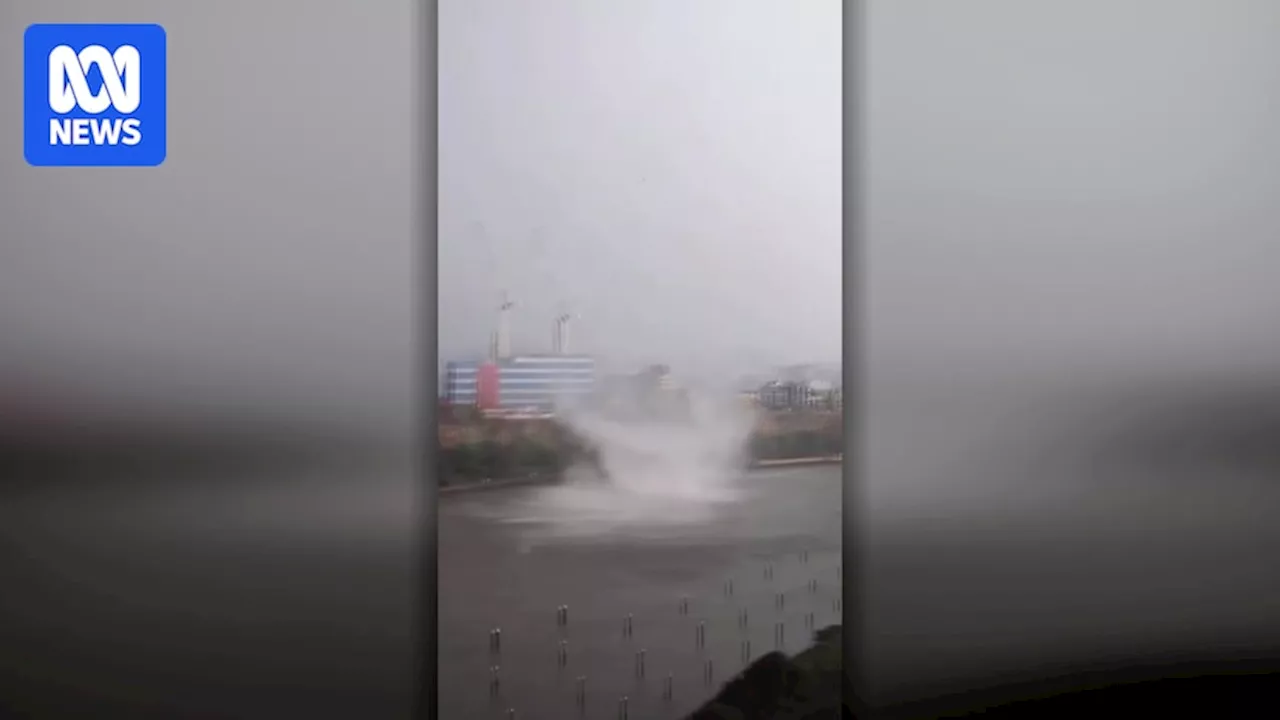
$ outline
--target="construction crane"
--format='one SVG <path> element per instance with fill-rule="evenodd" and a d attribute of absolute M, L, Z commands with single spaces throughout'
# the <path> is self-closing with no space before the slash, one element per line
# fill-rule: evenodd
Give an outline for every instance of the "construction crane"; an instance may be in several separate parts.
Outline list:
<path fill-rule="evenodd" d="M 563 311 L 555 317 L 553 329 L 553 353 L 559 355 L 564 355 L 570 353 L 570 325 L 571 321 L 578 319 L 579 315 L 565 311 Z"/>

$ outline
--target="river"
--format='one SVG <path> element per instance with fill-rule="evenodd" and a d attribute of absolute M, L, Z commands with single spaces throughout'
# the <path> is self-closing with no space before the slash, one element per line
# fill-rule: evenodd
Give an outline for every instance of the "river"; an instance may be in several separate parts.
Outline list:
<path fill-rule="evenodd" d="M 743 665 L 743 652 L 754 658 L 774 648 L 780 622 L 783 648 L 791 653 L 807 646 L 811 628 L 839 622 L 842 493 L 840 465 L 761 469 L 743 474 L 726 495 L 685 497 L 629 495 L 601 485 L 527 487 L 442 498 L 439 513 L 439 699 L 442 718 L 505 718 L 512 708 L 520 718 L 578 718 L 578 678 L 585 676 L 585 717 L 614 716 L 625 695 L 629 720 L 673 718 L 696 707 Z M 501 629 L 499 653 L 489 651 L 489 632 Z M 557 624 L 557 608 L 568 605 L 568 626 Z M 644 650 L 644 677 L 636 676 L 639 651 Z M 498 667 L 498 696 L 491 695 L 494 665 Z M 663 697 L 667 675 L 671 676 L 672 698 Z M 558 660 L 563 639 L 566 661 Z M 697 642 L 701 622 L 705 644 Z M 704 677 L 710 660 L 712 679 Z M 630 615 L 631 635 L 624 632 Z"/>

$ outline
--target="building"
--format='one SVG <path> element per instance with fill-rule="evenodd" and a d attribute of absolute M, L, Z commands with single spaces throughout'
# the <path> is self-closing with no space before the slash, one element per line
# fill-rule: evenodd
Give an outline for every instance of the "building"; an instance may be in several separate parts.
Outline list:
<path fill-rule="evenodd" d="M 500 405 L 509 408 L 548 408 L 572 404 L 586 399 L 594 391 L 595 379 L 595 362 L 593 357 L 578 355 L 527 355 L 513 357 L 499 362 Z"/>
<path fill-rule="evenodd" d="M 516 414 L 535 416 L 587 400 L 595 389 L 596 363 L 591 356 L 569 354 L 569 326 L 577 315 L 566 312 L 557 315 L 553 326 L 552 355 L 511 355 L 510 314 L 515 305 L 504 292 L 499 307 L 498 326 L 492 337 L 487 361 L 450 362 L 446 366 L 442 384 L 444 401 L 454 406 L 472 406 L 485 413 L 509 416 Z"/>
<path fill-rule="evenodd" d="M 595 361 L 591 356 L 571 355 L 524 355 L 499 360 L 495 362 L 452 362 L 447 364 L 444 379 L 444 395 L 449 404 L 478 406 L 482 409 L 534 409 L 545 411 L 586 398 L 593 391 L 595 384 Z"/>
<path fill-rule="evenodd" d="M 842 406 L 842 389 L 826 381 L 799 382 L 787 382 L 775 381 L 763 384 L 756 392 L 756 399 L 759 405 L 769 410 L 821 410 L 830 411 L 839 410 Z"/>
<path fill-rule="evenodd" d="M 762 385 L 757 392 L 758 403 L 763 407 L 772 410 L 794 409 L 799 403 L 802 385 L 791 382 L 782 382 L 774 381 Z"/>
<path fill-rule="evenodd" d="M 478 378 L 479 368 L 483 363 L 478 361 L 447 362 L 445 369 L 442 385 L 443 395 L 446 402 L 452 405 L 467 406 L 475 406 L 478 402 Z"/>

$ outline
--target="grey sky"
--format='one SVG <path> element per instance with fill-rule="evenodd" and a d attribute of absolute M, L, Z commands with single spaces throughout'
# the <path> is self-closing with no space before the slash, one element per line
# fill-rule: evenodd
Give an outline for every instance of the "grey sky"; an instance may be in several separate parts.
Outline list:
<path fill-rule="evenodd" d="M 419 374 L 415 362 L 419 261 L 413 213 L 416 153 L 413 48 L 417 27 L 409 3 L 322 2 L 264 5 L 244 0 L 204 4 L 119 0 L 109 6 L 80 0 L 20 0 L 3 4 L 0 49 L 8 58 L 21 58 L 22 31 L 28 23 L 138 20 L 163 24 L 168 32 L 168 158 L 156 169 L 40 169 L 27 167 L 22 157 L 21 62 L 0 66 L 0 90 L 15 101 L 0 103 L 3 240 L 0 244 L 0 362 L 55 383 L 76 397 L 87 393 L 113 403 L 287 413 L 323 411 L 344 419 L 406 412 Z M 341 48 L 337 58 L 326 57 L 324 48 Z"/>
<path fill-rule="evenodd" d="M 1251 647 L 1275 643 L 1278 615 L 1255 601 L 1276 592 L 1264 549 L 1276 547 L 1275 523 L 1262 508 L 1275 507 L 1276 375 L 1280 205 L 1276 30 L 1280 27 L 1280 4 L 1258 0 L 1079 0 L 1072 2 L 884 0 L 868 3 L 864 106 L 862 297 L 869 302 L 857 340 L 866 380 L 860 400 L 858 481 L 846 494 L 846 517 L 857 517 L 866 571 L 860 587 L 870 701 L 916 698 L 1079 667 L 1218 656 L 1219 650 L 1265 656 Z"/>
<path fill-rule="evenodd" d="M 1272 97 L 1280 74 L 1269 39 L 1280 9 L 1266 1 L 1080 2 L 1039 6 L 989 0 L 952 4 L 902 1 L 870 3 L 865 96 L 866 297 L 870 305 L 864 347 L 877 367 L 933 366 L 951 372 L 1011 358 L 1027 365 L 1079 357 L 1106 363 L 1221 353 L 1233 363 L 1265 357 L 1270 344 L 1277 220 Z M 567 3 L 470 0 L 441 8 L 440 289 L 443 353 L 482 353 L 499 290 L 505 286 L 523 305 L 514 321 L 520 346 L 546 347 L 555 305 L 566 300 L 582 313 L 578 345 L 634 360 L 668 360 L 679 368 L 732 361 L 829 360 L 839 355 L 839 25 L 834 2 Z M 39 21 L 142 18 L 166 24 L 170 38 L 170 153 L 160 170 L 44 171 L 25 167 L 15 138 L 2 159 L 0 270 L 1 365 L 84 379 L 102 393 L 278 405 L 263 388 L 304 403 L 347 408 L 402 403 L 414 379 L 415 288 L 412 11 L 407 3 L 309 3 L 306 12 L 267 12 L 246 0 L 198 6 L 139 0 L 103 7 L 78 0 L 17 0 L 0 10 L 6 28 Z M 0 104 L 0 134 L 20 138 L 21 104 Z M 347 47 L 343 62 L 324 65 L 305 47 Z M 22 67 L 0 67 L 0 88 L 17 97 Z M 21 33 L 0 37 L 3 52 L 18 58 Z M 235 383 L 253 385 L 252 399 L 225 392 Z"/>
<path fill-rule="evenodd" d="M 118 402 L 284 411 L 337 409 L 350 416 L 408 410 L 418 375 L 415 334 L 426 302 L 416 247 L 415 32 L 412 4 L 334 2 L 264 6 L 244 0 L 195 5 L 148 0 L 118 0 L 109 6 L 75 0 L 5 2 L 0 49 L 20 58 L 21 29 L 32 22 L 140 19 L 164 24 L 169 36 L 169 154 L 160 169 L 44 170 L 26 167 L 20 153 L 21 103 L 0 105 L 0 134 L 11 139 L 2 158 L 0 274 L 1 371 L 24 386 L 41 377 L 68 392 Z M 618 3 L 451 0 L 440 9 L 440 292 L 443 353 L 484 353 L 499 290 L 505 287 L 522 303 L 514 323 L 518 349 L 546 349 L 556 303 L 568 300 L 584 317 L 574 332 L 580 348 L 609 354 L 624 362 L 665 360 L 687 370 L 727 363 L 840 358 L 840 3 L 702 2 Z M 20 98 L 22 66 L 11 62 L 0 69 L 5 97 Z M 339 61 L 326 60 L 322 48 L 342 48 Z"/>
<path fill-rule="evenodd" d="M 548 351 L 552 316 L 562 301 L 583 315 L 573 332 L 576 347 L 624 364 L 660 360 L 694 373 L 779 362 L 839 360 L 841 336 L 841 59 L 840 2 L 833 0 L 793 3 L 745 0 L 635 2 L 447 0 L 440 9 L 440 336 L 442 357 L 484 353 L 503 288 L 519 303 L 512 320 L 516 349 Z"/>
<path fill-rule="evenodd" d="M 1101 2 L 1027 3 L 1009 0 L 969 2 L 872 2 L 867 17 L 865 193 L 868 320 L 863 341 L 874 372 L 915 368 L 946 380 L 968 369 L 1009 371 L 1016 366 L 1060 374 L 1069 365 L 1098 368 L 1145 367 L 1184 362 L 1238 368 L 1241 363 L 1276 363 L 1275 323 L 1280 221 L 1276 90 L 1280 82 L 1275 46 L 1280 4 L 1263 2 Z"/>
<path fill-rule="evenodd" d="M 1030 551 L 1038 538 L 1012 529 L 1061 520 L 1060 555 L 1107 556 L 1130 579 L 1183 554 L 1152 558 L 1077 541 L 1111 529 L 1154 549 L 1161 540 L 1214 534 L 1237 557 L 1257 557 L 1275 500 L 1220 474 L 1231 458 L 1191 468 L 1197 493 L 1169 492 L 1162 465 L 1135 481 L 1128 471 L 1151 458 L 1097 461 L 1097 444 L 1121 446 L 1104 393 L 1082 395 L 1086 421 L 1029 428 L 1012 370 L 1062 376 L 1085 371 L 1275 368 L 1280 206 L 1275 0 L 877 0 L 868 9 L 863 185 L 866 270 L 850 283 L 869 304 L 858 350 L 872 361 L 863 466 L 877 511 L 897 500 L 908 533 L 926 523 L 942 529 L 924 548 L 948 578 L 986 558 L 955 566 L 954 544 L 968 537 Z M 409 2 L 89 0 L 5 0 L 0 9 L 0 186 L 0 386 L 35 376 L 137 404 L 402 416 L 417 396 L 416 331 L 423 312 L 415 220 L 414 20 Z M 581 311 L 580 346 L 628 362 L 667 360 L 681 370 L 838 357 L 840 345 L 840 24 L 835 0 L 449 0 L 441 10 L 440 287 L 442 352 L 482 353 L 500 288 L 523 303 L 515 324 L 522 347 L 545 348 L 557 302 Z M 159 21 L 169 29 L 170 154 L 160 169 L 37 170 L 21 159 L 21 29 L 30 22 Z M 924 563 L 881 566 L 879 609 L 901 608 L 898 639 L 958 636 L 986 628 L 938 587 L 893 597 L 925 574 Z M 985 373 L 1004 396 L 908 403 L 878 382 L 904 369 L 951 387 L 961 373 Z M 1021 588 L 980 582 L 971 603 L 1010 638 L 1011 597 L 1056 587 L 1007 564 Z M 986 511 L 1004 497 L 1026 502 L 980 528 L 929 519 Z M 974 652 L 919 654 L 905 641 L 901 677 L 919 676 L 922 660 L 955 658 L 973 666 Z M 1135 612 L 1111 620 L 1143 629 L 1138 605 L 1117 601 L 1130 584 L 1098 582 L 1097 608 L 1111 598 Z M 1167 521 L 1171 499 L 1197 503 L 1198 526 Z M 1227 572 L 1240 567 L 1215 558 L 1220 588 L 1253 587 Z M 1200 619 L 1234 618 L 1236 607 L 1201 605 Z M 938 600 L 935 627 L 907 617 Z M 1181 589 L 1200 566 L 1161 579 Z M 931 516 L 921 514 L 921 497 L 940 497 Z M 1252 549 L 1225 542 L 1252 531 Z M 1129 424 L 1154 426 L 1159 407 Z M 1113 510 L 1117 487 L 1135 502 Z M 1191 447 L 1206 433 L 1192 431 L 1177 441 Z M 1199 598 L 1183 595 L 1187 621 Z"/>

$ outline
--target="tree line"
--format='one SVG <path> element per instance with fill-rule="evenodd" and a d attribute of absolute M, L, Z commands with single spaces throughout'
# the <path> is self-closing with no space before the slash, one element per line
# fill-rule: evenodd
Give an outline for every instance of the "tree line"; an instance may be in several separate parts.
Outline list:
<path fill-rule="evenodd" d="M 566 433 L 547 438 L 517 436 L 506 441 L 490 439 L 440 448 L 437 456 L 439 481 L 443 486 L 487 480 L 500 480 L 541 475 L 555 477 L 577 464 L 598 464 L 598 454 L 578 438 Z M 748 461 L 834 456 L 843 453 L 843 439 L 837 432 L 799 431 L 780 434 L 755 434 L 749 440 L 745 449 Z"/>
<path fill-rule="evenodd" d="M 754 434 L 749 442 L 749 455 L 751 460 L 776 460 L 841 455 L 843 451 L 843 437 L 837 433 L 806 430 L 797 432 L 774 434 Z"/>
<path fill-rule="evenodd" d="M 538 474 L 557 474 L 564 471 L 578 458 L 578 454 L 565 447 L 559 447 L 545 442 L 520 438 L 505 443 L 490 439 L 440 449 L 438 459 L 441 482 L 446 485 L 469 480 L 501 479 Z"/>

